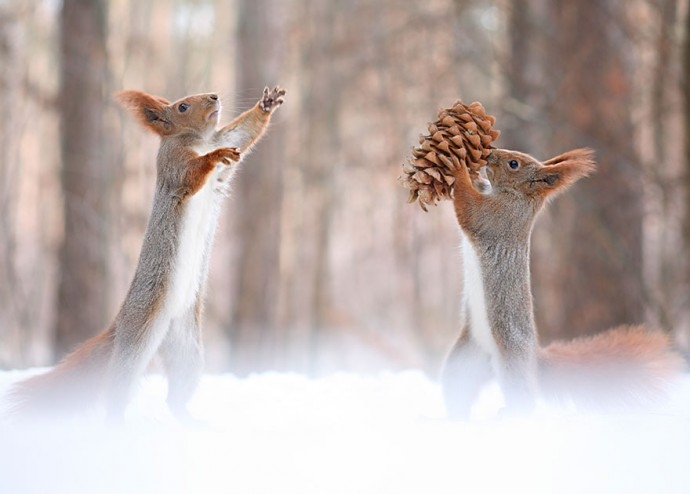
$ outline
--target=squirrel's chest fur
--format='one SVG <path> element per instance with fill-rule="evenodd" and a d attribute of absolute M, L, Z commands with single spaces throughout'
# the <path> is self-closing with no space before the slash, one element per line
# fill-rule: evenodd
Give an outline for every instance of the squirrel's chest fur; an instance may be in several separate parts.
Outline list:
<path fill-rule="evenodd" d="M 166 299 L 167 312 L 174 317 L 194 305 L 205 278 L 219 211 L 222 194 L 219 190 L 219 184 L 222 179 L 222 169 L 219 167 L 208 176 L 204 185 L 198 192 L 187 199 L 184 205 L 176 241 L 176 253 L 170 280 L 170 284 Z"/>
<path fill-rule="evenodd" d="M 478 345 L 486 352 L 491 355 L 498 355 L 498 349 L 488 316 L 485 288 L 478 254 L 471 242 L 464 233 L 461 233 L 464 271 L 464 302 L 467 312 L 468 324 L 471 335 Z"/>

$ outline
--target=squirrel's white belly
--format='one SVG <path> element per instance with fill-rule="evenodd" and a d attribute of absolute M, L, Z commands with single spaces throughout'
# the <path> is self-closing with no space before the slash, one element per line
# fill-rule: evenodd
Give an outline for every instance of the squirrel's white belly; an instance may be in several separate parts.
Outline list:
<path fill-rule="evenodd" d="M 468 310 L 469 330 L 474 341 L 485 351 L 493 356 L 497 356 L 499 352 L 491 328 L 488 317 L 483 281 L 478 257 L 474 247 L 465 234 L 461 232 L 462 242 L 462 250 L 464 270 L 464 292 L 465 306 Z"/>
<path fill-rule="evenodd" d="M 177 242 L 177 252 L 169 294 L 166 304 L 167 313 L 172 317 L 176 317 L 194 305 L 204 276 L 204 268 L 205 258 L 210 254 L 211 232 L 215 227 L 218 215 L 219 203 L 217 196 L 214 192 L 215 171 L 207 180 L 204 186 L 187 201 Z"/>

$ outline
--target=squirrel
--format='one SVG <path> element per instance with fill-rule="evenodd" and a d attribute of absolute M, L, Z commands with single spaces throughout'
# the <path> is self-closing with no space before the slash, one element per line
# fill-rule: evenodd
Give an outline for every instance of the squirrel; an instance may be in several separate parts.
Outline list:
<path fill-rule="evenodd" d="M 10 391 L 10 409 L 15 417 L 32 416 L 69 415 L 83 410 L 95 402 L 104 401 L 108 418 L 117 422 L 122 420 L 134 386 L 156 353 L 160 350 L 168 381 L 167 403 L 171 411 L 181 419 L 189 418 L 186 406 L 200 380 L 203 368 L 203 352 L 200 332 L 204 291 L 213 239 L 222 198 L 227 195 L 230 180 L 240 160 L 263 135 L 275 110 L 284 102 L 285 90 L 277 86 L 271 90 L 266 86 L 258 103 L 221 128 L 217 128 L 220 119 L 221 101 L 216 93 L 192 95 L 171 103 L 165 99 L 134 90 L 120 91 L 114 98 L 147 129 L 159 135 L 161 140 L 157 158 L 157 178 L 152 208 L 133 280 L 122 305 L 109 328 L 85 342 L 48 372 L 17 383 Z"/>
<path fill-rule="evenodd" d="M 441 374 L 441 384 L 449 418 L 469 419 L 472 406 L 485 383 L 494 377 L 498 380 L 505 402 L 504 414 L 524 414 L 532 410 L 537 396 L 572 403 L 577 407 L 610 410 L 625 408 L 659 395 L 667 381 L 683 369 L 683 359 L 672 349 L 667 335 L 641 326 L 620 326 L 591 337 L 580 337 L 568 342 L 556 342 L 540 348 L 534 317 L 530 278 L 530 238 L 535 219 L 548 201 L 594 171 L 593 151 L 577 148 L 542 163 L 525 153 L 494 148 L 488 157 L 484 176 L 471 177 L 465 166 L 456 171 L 453 193 L 454 210 L 461 230 L 464 270 L 463 317 L 461 332 L 445 361 Z"/>

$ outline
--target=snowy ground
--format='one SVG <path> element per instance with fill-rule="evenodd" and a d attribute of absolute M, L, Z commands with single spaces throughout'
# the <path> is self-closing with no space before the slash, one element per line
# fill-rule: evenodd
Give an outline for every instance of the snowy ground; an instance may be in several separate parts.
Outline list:
<path fill-rule="evenodd" d="M 245 379 L 206 375 L 190 409 L 205 425 L 193 428 L 181 426 L 168 414 L 164 404 L 165 382 L 157 375 L 147 378 L 128 414 L 126 425 L 118 429 L 106 429 L 95 415 L 71 424 L 23 427 L 0 425 L 0 494 L 201 493 L 301 493 L 393 494 L 410 493 L 690 493 L 690 377 L 683 378 L 674 388 L 669 402 L 655 410 L 621 416 L 578 415 L 541 404 L 533 418 L 500 420 L 493 418 L 501 397 L 494 388 L 485 393 L 471 423 L 453 423 L 445 420 L 439 386 L 418 371 L 364 376 L 341 374 L 319 379 L 283 374 L 262 374 Z M 26 372 L 0 372 L 0 395 Z"/>

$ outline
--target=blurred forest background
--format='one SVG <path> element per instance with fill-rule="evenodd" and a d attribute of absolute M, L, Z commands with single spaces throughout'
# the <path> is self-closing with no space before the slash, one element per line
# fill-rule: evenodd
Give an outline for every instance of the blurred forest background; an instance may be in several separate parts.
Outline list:
<path fill-rule="evenodd" d="M 533 284 L 537 317 L 542 341 L 593 333 L 617 324 L 646 322 L 672 333 L 686 352 L 690 343 L 690 19 L 687 0 L 171 0 L 0 0 L 0 363 L 5 368 L 51 364 L 80 341 L 104 329 L 117 312 L 133 273 L 152 200 L 158 141 L 115 106 L 111 94 L 123 88 L 141 89 L 174 100 L 191 93 L 218 91 L 224 102 L 223 122 L 255 103 L 265 85 L 281 84 L 289 93 L 267 136 L 244 162 L 223 212 L 213 254 L 204 325 L 208 370 L 246 373 L 269 370 L 292 370 L 316 374 L 342 369 L 365 371 L 419 367 L 435 373 L 458 330 L 461 271 L 457 226 L 449 202 L 427 212 L 406 203 L 407 192 L 396 184 L 402 162 L 437 111 L 459 99 L 482 102 L 502 132 L 498 146 L 523 150 L 543 160 L 574 147 L 589 146 L 596 150 L 600 170 L 554 203 L 540 218 L 533 239 Z"/>

